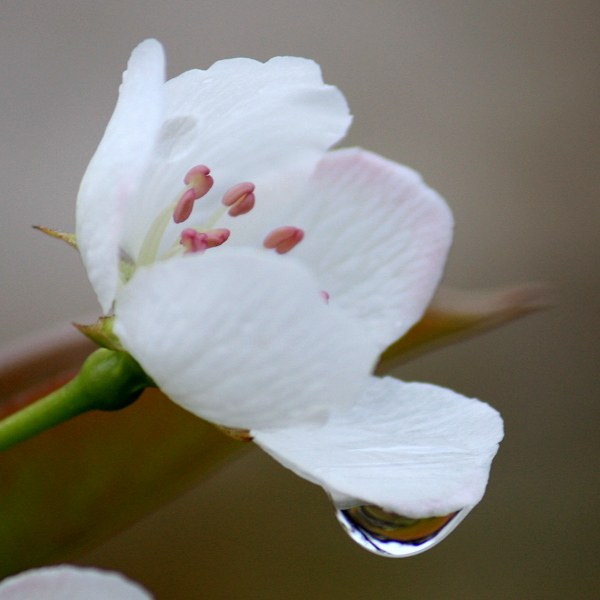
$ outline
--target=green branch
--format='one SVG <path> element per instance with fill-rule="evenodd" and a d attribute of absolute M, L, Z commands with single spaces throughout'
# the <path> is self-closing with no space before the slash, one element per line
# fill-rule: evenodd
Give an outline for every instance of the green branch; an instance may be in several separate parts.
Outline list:
<path fill-rule="evenodd" d="M 105 349 L 99 349 L 90 355 L 75 378 L 58 390 L 0 421 L 0 452 L 20 443 L 52 427 L 90 410 L 101 410 L 110 411 L 124 408 L 136 400 L 146 387 L 155 386 L 138 364 L 129 354 Z"/>

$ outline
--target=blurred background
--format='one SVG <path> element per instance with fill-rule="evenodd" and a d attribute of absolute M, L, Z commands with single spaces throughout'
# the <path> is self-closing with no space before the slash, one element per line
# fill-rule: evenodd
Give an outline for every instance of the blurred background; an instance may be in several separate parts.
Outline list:
<path fill-rule="evenodd" d="M 248 56 L 262 60 L 281 54 L 307 56 L 322 64 L 325 80 L 344 91 L 356 120 L 344 145 L 360 145 L 416 168 L 448 200 L 456 218 L 456 235 L 444 283 L 465 288 L 492 287 L 520 281 L 546 281 L 554 287 L 555 308 L 408 364 L 397 373 L 404 379 L 432 382 L 487 401 L 503 413 L 507 430 L 484 501 L 447 540 L 422 556 L 396 560 L 376 557 L 359 548 L 340 530 L 322 490 L 300 480 L 257 450 L 249 453 L 188 494 L 82 558 L 81 562 L 120 570 L 147 586 L 159 600 L 215 599 L 290 600 L 310 598 L 387 600 L 406 598 L 462 600 L 600 598 L 598 499 L 600 495 L 599 367 L 600 137 L 600 2 L 587 0 L 448 0 L 124 0 L 3 0 L 0 9 L 0 219 L 1 343 L 59 322 L 99 312 L 77 253 L 29 228 L 34 223 L 73 232 L 75 199 L 79 181 L 112 113 L 121 76 L 131 49 L 144 38 L 154 36 L 166 44 L 170 76 L 229 57 Z"/>

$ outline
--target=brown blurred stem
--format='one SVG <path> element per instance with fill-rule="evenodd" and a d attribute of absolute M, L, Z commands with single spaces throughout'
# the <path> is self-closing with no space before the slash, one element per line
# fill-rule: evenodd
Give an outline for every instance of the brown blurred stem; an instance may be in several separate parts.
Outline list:
<path fill-rule="evenodd" d="M 529 314 L 548 307 L 548 285 L 533 284 L 521 284 L 503 288 L 471 291 L 440 287 L 422 318 L 401 338 L 387 348 L 382 354 L 376 369 L 376 374 L 383 375 L 399 365 L 437 348 L 469 338 Z"/>

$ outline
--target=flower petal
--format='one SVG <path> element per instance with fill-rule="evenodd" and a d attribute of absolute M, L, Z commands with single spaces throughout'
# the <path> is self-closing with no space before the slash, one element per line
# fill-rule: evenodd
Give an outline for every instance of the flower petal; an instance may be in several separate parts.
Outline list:
<path fill-rule="evenodd" d="M 293 255 L 308 263 L 316 272 L 323 289 L 330 294 L 331 303 L 340 306 L 365 322 L 379 340 L 381 351 L 403 335 L 423 314 L 439 282 L 451 242 L 453 223 L 451 213 L 444 200 L 434 191 L 427 187 L 415 171 L 360 149 L 347 149 L 329 153 L 320 163 L 308 186 L 283 220 L 285 224 L 302 228 L 306 233 L 304 241 L 292 251 Z"/>
<path fill-rule="evenodd" d="M 164 392 L 180 405 L 197 415 L 225 426 L 248 429 L 253 427 L 270 428 L 306 421 L 323 423 L 331 408 L 348 406 L 361 394 L 367 383 L 378 351 L 367 330 L 343 313 L 326 304 L 315 281 L 305 268 L 292 259 L 272 256 L 258 250 L 232 248 L 185 256 L 181 259 L 156 264 L 137 273 L 124 289 L 115 307 L 116 317 L 114 330 L 123 344 Z"/>
<path fill-rule="evenodd" d="M 276 57 L 264 63 L 244 57 L 219 61 L 206 70 L 190 70 L 166 83 L 166 115 L 155 151 L 153 164 L 148 170 L 143 192 L 138 197 L 139 206 L 132 206 L 127 249 L 136 257 L 143 235 L 153 218 L 183 187 L 183 177 L 189 169 L 198 164 L 208 165 L 215 183 L 213 188 L 195 207 L 191 218 L 179 227 L 172 223 L 165 237 L 164 251 L 183 228 L 199 226 L 217 208 L 224 193 L 233 185 L 247 181 L 256 183 L 257 206 L 241 219 L 223 218 L 224 226 L 232 231 L 234 243 L 260 242 L 266 233 L 264 222 L 269 221 L 273 211 L 295 195 L 299 186 L 307 180 L 323 153 L 344 135 L 351 121 L 346 101 L 338 89 L 323 83 L 319 66 L 311 60 L 292 57 Z"/>
<path fill-rule="evenodd" d="M 0 583 L 0 600 L 152 600 L 152 596 L 138 584 L 115 572 L 109 572 L 91 568 L 83 568 L 67 565 L 33 569 L 8 578 Z"/>
<path fill-rule="evenodd" d="M 491 463 L 503 434 L 502 420 L 498 413 L 486 404 L 433 385 L 402 382 L 389 377 L 382 379 L 373 378 L 368 391 L 353 408 L 333 414 L 326 426 L 309 431 L 301 426 L 266 432 L 252 430 L 255 442 L 284 465 L 303 477 L 324 487 L 339 507 L 344 508 L 366 504 L 372 504 L 411 518 L 441 516 L 478 503 L 484 493 Z"/>
<path fill-rule="evenodd" d="M 115 297 L 119 279 L 118 269 L 119 249 L 123 217 L 127 202 L 136 192 L 152 151 L 162 118 L 165 70 L 165 60 L 162 45 L 156 40 L 150 39 L 143 42 L 133 51 L 119 91 L 119 99 L 101 142 L 88 167 L 81 183 L 77 200 L 77 241 L 88 276 L 104 311 L 108 311 Z"/>

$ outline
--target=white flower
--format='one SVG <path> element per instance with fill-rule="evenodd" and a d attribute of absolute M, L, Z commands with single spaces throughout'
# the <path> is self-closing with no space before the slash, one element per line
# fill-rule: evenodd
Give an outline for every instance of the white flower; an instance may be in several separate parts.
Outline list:
<path fill-rule="evenodd" d="M 152 600 L 152 596 L 138 584 L 115 572 L 102 571 L 94 568 L 84 568 L 67 565 L 33 569 L 5 579 L 0 584 L 0 600 Z"/>
<path fill-rule="evenodd" d="M 341 507 L 371 503 L 412 518 L 444 515 L 479 502 L 485 488 L 490 465 L 502 435 L 501 417 L 489 406 L 438 387 L 370 376 L 380 353 L 420 319 L 440 279 L 452 235 L 452 217 L 446 204 L 414 171 L 359 149 L 325 152 L 344 135 L 351 121 L 344 98 L 336 88 L 323 84 L 318 66 L 306 59 L 277 57 L 264 64 L 247 59 L 222 60 L 205 71 L 190 71 L 164 84 L 164 55 L 159 42 L 147 39 L 132 54 L 113 117 L 83 179 L 78 199 L 77 240 L 92 285 L 105 312 L 115 306 L 115 331 L 124 346 L 169 397 L 195 414 L 228 427 L 250 429 L 257 443 L 302 476 L 323 486 Z"/>

